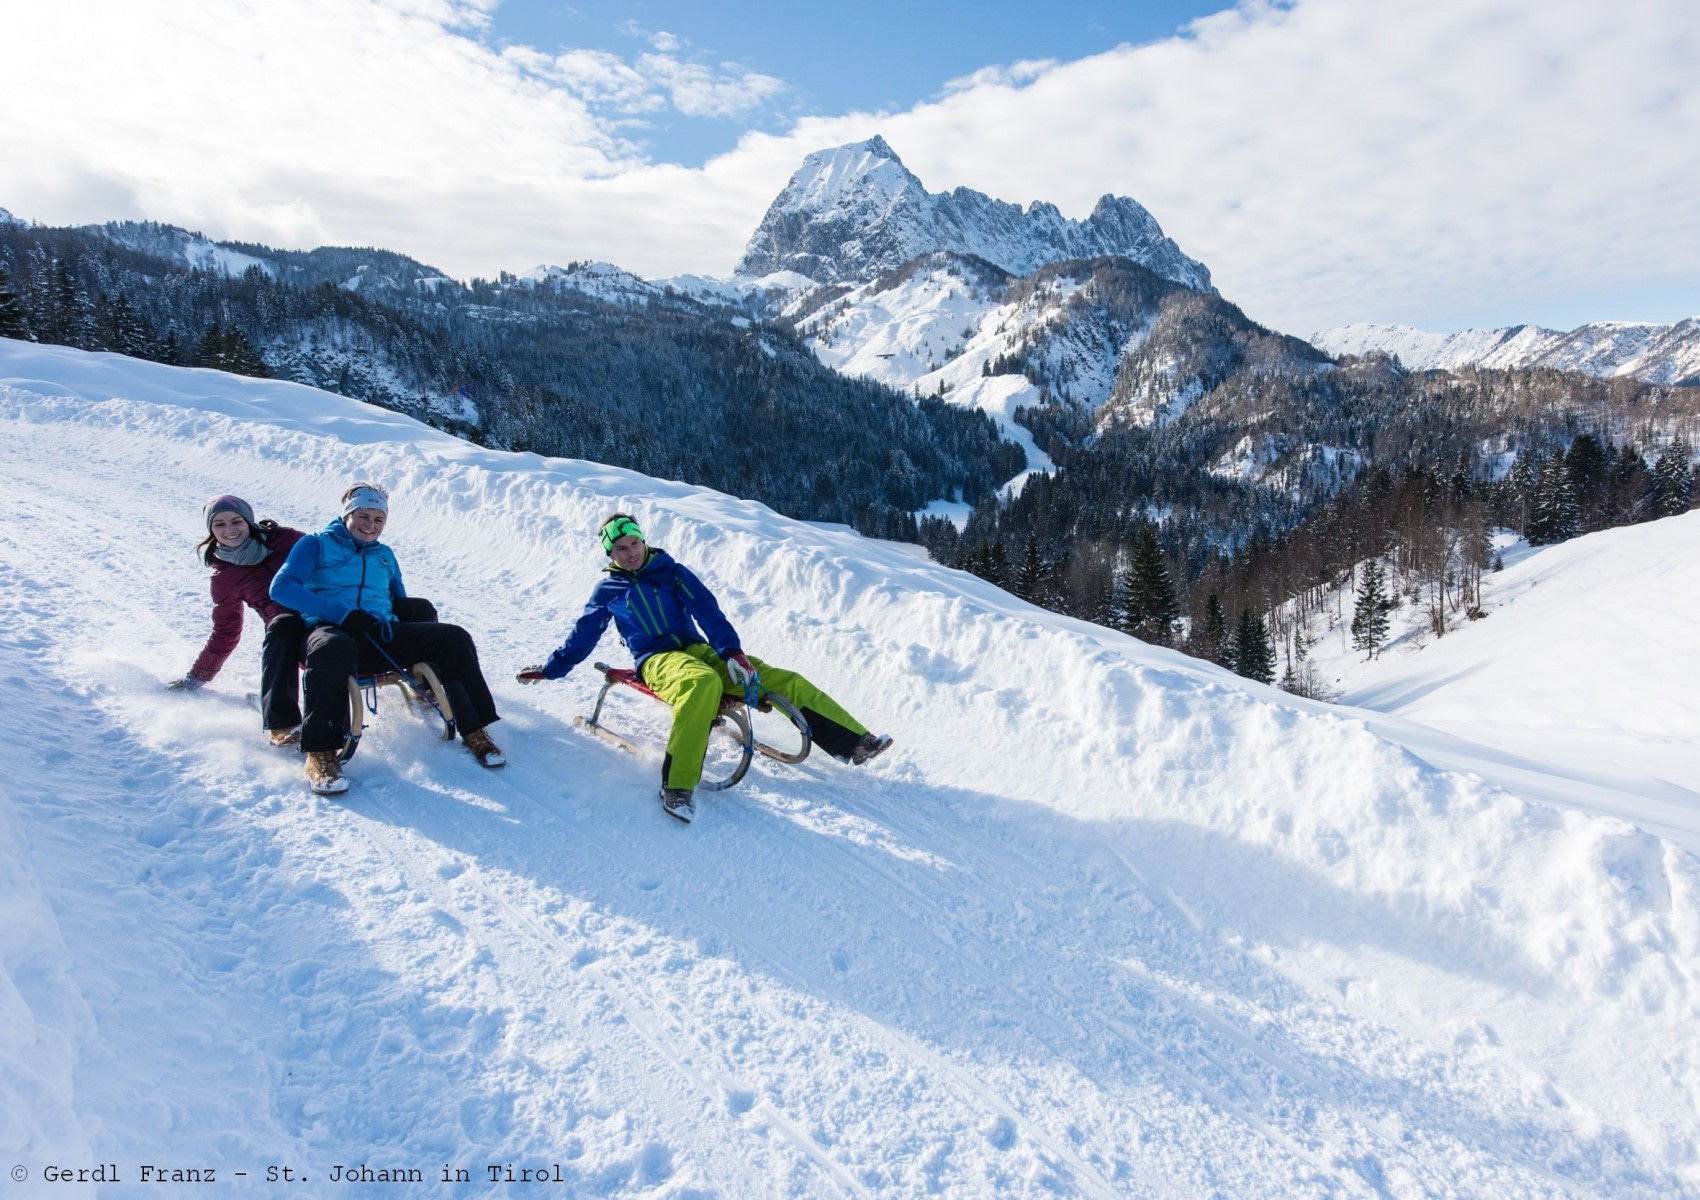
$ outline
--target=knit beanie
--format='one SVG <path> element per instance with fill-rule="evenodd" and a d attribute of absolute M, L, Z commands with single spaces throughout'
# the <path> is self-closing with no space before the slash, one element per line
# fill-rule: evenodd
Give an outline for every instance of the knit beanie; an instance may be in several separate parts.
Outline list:
<path fill-rule="evenodd" d="M 244 500 L 233 495 L 226 494 L 215 497 L 206 502 L 203 508 L 203 515 L 208 534 L 211 534 L 211 523 L 214 516 L 222 512 L 233 512 L 242 517 L 252 530 L 258 525 L 252 507 Z"/>

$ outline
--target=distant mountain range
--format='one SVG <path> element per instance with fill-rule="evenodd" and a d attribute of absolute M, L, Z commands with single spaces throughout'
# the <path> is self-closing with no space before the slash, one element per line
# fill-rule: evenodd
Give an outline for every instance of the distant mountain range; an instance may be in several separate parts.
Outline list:
<path fill-rule="evenodd" d="M 1700 316 L 1669 325 L 1598 321 L 1564 332 L 1528 325 L 1435 334 L 1400 325 L 1360 323 L 1337 327 L 1312 336 L 1312 343 L 1333 356 L 1379 354 L 1394 356 L 1406 370 L 1448 370 L 1466 367 L 1507 368 L 1547 368 L 1605 378 L 1626 376 L 1664 385 L 1700 386 Z"/>

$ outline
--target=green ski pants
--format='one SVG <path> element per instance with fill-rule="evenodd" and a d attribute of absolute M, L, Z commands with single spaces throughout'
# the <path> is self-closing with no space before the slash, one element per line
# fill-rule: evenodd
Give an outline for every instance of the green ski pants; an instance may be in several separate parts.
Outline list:
<path fill-rule="evenodd" d="M 680 650 L 657 653 L 644 661 L 641 674 L 645 684 L 673 708 L 673 721 L 663 767 L 663 787 L 692 790 L 699 783 L 710 730 L 724 693 L 739 694 L 722 659 L 706 644 L 696 644 Z M 771 666 L 750 655 L 762 687 L 789 700 L 809 721 L 816 743 L 833 755 L 846 755 L 867 729 L 823 691 L 797 672 Z"/>

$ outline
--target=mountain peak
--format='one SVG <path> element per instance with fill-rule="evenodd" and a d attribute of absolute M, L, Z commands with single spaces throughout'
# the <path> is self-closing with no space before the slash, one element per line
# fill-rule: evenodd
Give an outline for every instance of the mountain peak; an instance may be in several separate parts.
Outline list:
<path fill-rule="evenodd" d="M 1066 219 L 1054 204 L 1037 199 L 1026 209 L 963 186 L 941 194 L 930 193 L 881 136 L 810 153 L 769 208 L 737 267 L 738 275 L 755 276 L 793 270 L 821 283 L 872 279 L 928 253 L 943 251 L 978 256 L 1016 275 L 1026 275 L 1056 261 L 1112 255 L 1124 256 L 1167 278 L 1197 290 L 1213 291 L 1204 265 L 1186 256 L 1162 231 L 1151 214 L 1131 198 L 1105 195 L 1084 222 Z"/>

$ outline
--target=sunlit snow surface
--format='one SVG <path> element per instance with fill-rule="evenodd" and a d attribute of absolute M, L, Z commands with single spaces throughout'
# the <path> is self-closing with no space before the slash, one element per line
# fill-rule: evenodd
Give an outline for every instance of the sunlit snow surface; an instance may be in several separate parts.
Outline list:
<path fill-rule="evenodd" d="M 1637 730 L 1681 743 L 1697 643 L 1666 635 L 1693 604 L 1693 581 L 1669 563 L 1700 537 L 1693 517 L 1606 568 L 1641 581 L 1636 611 L 1600 614 L 1604 652 L 1563 673 L 1554 647 L 1518 643 L 1517 601 L 1480 624 L 1483 663 L 1544 654 L 1554 668 L 1507 696 L 1522 753 L 1475 744 L 1437 675 L 1401 703 L 1453 730 L 1292 700 L 1177 655 L 1035 609 L 903 549 L 784 519 L 758 505 L 608 467 L 481 450 L 390 413 L 305 388 L 0 341 L 0 707 L 9 721 L 0 823 L 0 1170 L 114 1162 L 126 1182 L 100 1195 L 144 1194 L 136 1164 L 165 1162 L 251 1172 L 286 1163 L 310 1178 L 265 1194 L 324 1195 L 336 1164 L 482 1172 L 487 1163 L 558 1170 L 565 1183 L 532 1194 L 672 1196 L 1700 1196 L 1700 874 L 1695 807 L 1669 803 L 1641 827 L 1631 767 L 1566 746 L 1593 696 L 1599 737 Z M 333 801 L 306 793 L 297 756 L 265 747 L 242 695 L 255 685 L 258 624 L 215 684 L 196 696 L 168 694 L 209 628 L 205 573 L 192 556 L 206 496 L 234 489 L 286 524 L 316 529 L 359 477 L 393 488 L 388 531 L 412 587 L 475 633 L 505 719 L 493 729 L 512 764 L 490 774 L 387 702 Z M 755 654 L 803 669 L 898 745 L 870 768 L 760 762 L 735 790 L 703 797 L 695 826 L 677 825 L 653 799 L 659 768 L 572 731 L 596 691 L 591 674 L 523 690 L 511 674 L 557 645 L 601 567 L 589 533 L 618 506 L 712 585 Z M 617 718 L 659 746 L 666 713 L 631 699 Z M 480 1186 L 426 1182 L 405 1195 L 479 1195 Z M 1672 787 L 1697 786 L 1673 751 Z"/>

